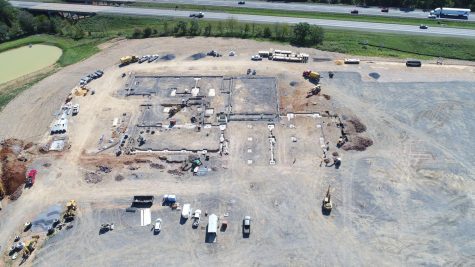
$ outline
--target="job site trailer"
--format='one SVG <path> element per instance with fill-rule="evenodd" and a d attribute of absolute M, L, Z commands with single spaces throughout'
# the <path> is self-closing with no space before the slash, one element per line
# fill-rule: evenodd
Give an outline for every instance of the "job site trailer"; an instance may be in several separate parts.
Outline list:
<path fill-rule="evenodd" d="M 205 242 L 208 243 L 216 243 L 217 239 L 218 223 L 218 219 L 217 215 L 213 214 L 212 213 L 209 217 L 208 222 L 206 236 Z"/>

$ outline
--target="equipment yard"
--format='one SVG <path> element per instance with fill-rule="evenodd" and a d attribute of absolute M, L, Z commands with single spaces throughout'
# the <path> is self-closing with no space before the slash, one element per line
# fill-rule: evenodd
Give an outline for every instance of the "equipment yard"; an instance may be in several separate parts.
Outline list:
<path fill-rule="evenodd" d="M 385 59 L 370 58 L 345 60 L 345 55 L 252 40 L 209 38 L 155 38 L 151 39 L 112 41 L 93 57 L 62 69 L 18 96 L 0 112 L 0 140 L 14 140 L 2 143 L 2 179 L 21 158 L 22 168 L 34 175 L 30 186 L 16 192 L 16 201 L 5 196 L 0 205 L 0 261 L 6 266 L 190 266 L 346 266 L 475 266 L 475 163 L 475 146 L 470 139 L 475 131 L 475 67 L 463 62 L 422 61 L 422 67 L 407 67 L 404 60 L 389 62 Z M 309 55 L 308 62 L 289 62 L 272 48 Z M 250 58 L 265 50 L 274 51 L 274 61 L 271 54 L 256 62 Z M 88 80 L 82 77 L 101 69 L 103 74 Z M 205 56 L 212 48 L 223 56 Z M 141 55 L 159 55 L 142 59 Z"/>

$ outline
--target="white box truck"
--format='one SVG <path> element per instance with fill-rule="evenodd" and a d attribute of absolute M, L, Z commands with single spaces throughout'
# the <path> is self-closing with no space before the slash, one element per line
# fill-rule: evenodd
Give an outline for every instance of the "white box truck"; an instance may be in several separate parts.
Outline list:
<path fill-rule="evenodd" d="M 182 209 L 182 213 L 181 215 L 184 219 L 188 219 L 191 215 L 191 205 L 189 204 L 184 204 Z"/>

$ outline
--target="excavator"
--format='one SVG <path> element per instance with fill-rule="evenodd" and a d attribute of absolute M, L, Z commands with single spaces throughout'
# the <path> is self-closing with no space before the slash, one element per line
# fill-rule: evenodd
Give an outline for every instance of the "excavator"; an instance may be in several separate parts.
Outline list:
<path fill-rule="evenodd" d="M 77 205 L 75 200 L 70 200 L 66 205 L 66 211 L 63 217 L 65 220 L 66 221 L 70 221 L 74 220 L 74 218 L 76 214 Z"/>
<path fill-rule="evenodd" d="M 317 95 L 320 93 L 321 89 L 320 83 L 319 85 L 318 83 L 315 87 L 308 92 L 306 98 L 308 98 L 312 96 Z"/>
<path fill-rule="evenodd" d="M 330 186 L 329 186 L 325 197 L 322 203 L 322 211 L 327 214 L 329 214 L 331 212 L 332 208 L 331 196 L 330 191 Z"/>
<path fill-rule="evenodd" d="M 40 235 L 34 235 L 31 240 L 28 241 L 25 245 L 23 249 L 23 261 L 27 259 L 31 254 L 36 247 L 38 241 L 40 237 L 38 236 Z"/>

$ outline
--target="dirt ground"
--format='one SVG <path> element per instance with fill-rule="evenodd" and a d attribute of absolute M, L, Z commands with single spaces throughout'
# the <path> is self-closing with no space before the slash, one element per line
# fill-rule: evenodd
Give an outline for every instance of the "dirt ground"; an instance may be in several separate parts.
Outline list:
<path fill-rule="evenodd" d="M 232 264 L 238 266 L 408 266 L 419 265 L 442 266 L 474 266 L 475 250 L 474 163 L 475 147 L 470 140 L 475 130 L 475 67 L 423 63 L 423 68 L 406 68 L 405 64 L 365 58 L 360 65 L 336 65 L 333 60 L 346 57 L 337 54 L 249 40 L 196 38 L 159 38 L 154 39 L 121 41 L 113 44 L 94 57 L 63 69 L 17 97 L 0 114 L 1 138 L 13 137 L 39 143 L 45 142 L 49 133 L 49 127 L 61 105 L 81 77 L 97 69 L 104 69 L 105 76 L 89 84 L 96 94 L 72 99 L 81 106 L 79 114 L 70 118 L 68 131 L 71 148 L 63 153 L 38 155 L 31 166 L 38 169 L 37 183 L 16 201 L 5 204 L 0 213 L 0 250 L 6 265 L 18 266 L 19 261 L 10 261 L 6 255 L 14 237 L 24 223 L 56 204 L 64 205 L 70 198 L 78 201 L 78 216 L 71 229 L 62 231 L 46 239 L 42 237 L 41 245 L 23 266 L 58 266 L 197 265 L 202 266 Z M 271 166 L 268 122 L 229 122 L 225 133 L 229 146 L 229 155 L 213 154 L 203 165 L 211 169 L 206 176 L 194 176 L 189 172 L 176 171 L 182 164 L 167 162 L 157 154 L 123 155 L 116 157 L 111 149 L 98 153 L 100 137 L 109 140 L 113 119 L 125 115 L 130 122 L 138 121 L 140 105 L 154 100 L 140 97 L 126 98 L 119 93 L 128 81 L 120 74 L 243 76 L 248 68 L 255 69 L 258 76 L 277 77 L 280 118 L 271 132 L 276 141 L 274 153 L 276 164 Z M 181 204 L 190 203 L 193 209 L 200 209 L 228 221 L 228 230 L 217 233 L 217 243 L 205 243 L 207 217 L 203 217 L 199 229 L 192 229 L 190 221 L 180 222 L 180 212 L 159 204 L 163 194 L 176 194 Z M 341 150 L 336 146 L 340 134 L 339 121 L 324 114 L 338 114 L 345 123 L 356 118 L 367 127 L 362 133 L 350 133 L 350 139 L 359 136 L 371 139 L 374 144 L 362 152 Z M 126 212 L 134 195 L 154 195 L 156 199 L 151 209 L 152 221 L 159 217 L 163 220 L 162 232 L 155 236 L 150 226 L 140 226 L 140 212 Z M 251 55 L 270 48 L 306 52 L 314 59 L 305 64 L 250 60 Z M 156 54 L 173 54 L 176 58 L 118 68 L 118 59 L 127 54 Z M 306 98 L 306 92 L 314 86 L 300 76 L 308 68 L 322 73 L 322 94 Z M 321 202 L 330 184 L 334 208 L 329 216 L 322 215 Z M 322 158 L 335 152 L 343 159 L 341 167 L 325 166 Z M 190 55 L 215 49 L 224 54 L 221 58 L 208 57 L 193 61 Z M 241 227 L 244 215 L 252 216 L 252 232 L 249 238 L 243 238 Z M 99 234 L 100 224 L 110 222 L 116 225 L 115 231 Z M 97 183 L 86 182 L 85 174 L 96 171 L 100 177 Z M 112 172 L 97 172 L 98 165 L 110 167 Z M 227 51 L 236 51 L 237 57 L 227 57 Z M 333 79 L 328 78 L 328 70 L 336 73 Z M 291 118 L 287 113 L 300 113 Z"/>

